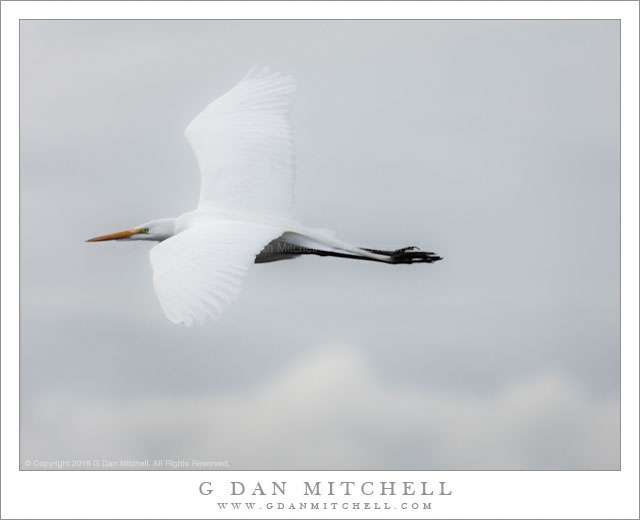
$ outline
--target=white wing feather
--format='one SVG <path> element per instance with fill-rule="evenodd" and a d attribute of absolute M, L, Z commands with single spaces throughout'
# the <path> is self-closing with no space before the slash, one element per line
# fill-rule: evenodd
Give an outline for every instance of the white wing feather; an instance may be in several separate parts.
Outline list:
<path fill-rule="evenodd" d="M 194 320 L 203 323 L 209 315 L 217 320 L 238 295 L 245 277 L 256 256 L 265 245 L 282 234 L 282 229 L 245 222 L 224 220 L 200 223 L 160 243 L 150 250 L 154 286 L 163 309 L 169 320 L 175 323 L 184 322 L 188 327 Z"/>
<path fill-rule="evenodd" d="M 293 201 L 294 167 L 294 152 L 292 132 L 288 119 L 295 82 L 292 78 L 263 70 L 259 72 L 252 71 L 238 84 L 228 92 L 214 101 L 189 124 L 184 132 L 196 155 L 201 172 L 201 187 L 199 209 L 219 209 L 274 214 L 286 216 L 290 213 Z"/>

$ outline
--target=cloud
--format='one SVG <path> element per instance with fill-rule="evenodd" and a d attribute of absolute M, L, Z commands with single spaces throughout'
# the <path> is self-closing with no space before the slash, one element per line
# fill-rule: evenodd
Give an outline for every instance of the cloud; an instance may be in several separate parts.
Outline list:
<path fill-rule="evenodd" d="M 319 350 L 295 363 L 263 385 L 241 394 L 167 400 L 156 399 L 125 403 L 76 402 L 51 396 L 30 408 L 23 418 L 23 459 L 81 458 L 118 459 L 125 458 L 227 460 L 231 469 L 574 469 L 619 469 L 619 409 L 618 398 L 600 402 L 558 374 L 542 373 L 502 389 L 490 397 L 465 394 L 438 395 L 424 389 L 400 388 L 379 380 L 360 352 L 343 346 Z"/>

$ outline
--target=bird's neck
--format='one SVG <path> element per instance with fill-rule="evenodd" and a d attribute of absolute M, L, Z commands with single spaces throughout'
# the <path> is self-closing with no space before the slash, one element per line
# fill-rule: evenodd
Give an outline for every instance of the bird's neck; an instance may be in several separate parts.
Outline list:
<path fill-rule="evenodd" d="M 176 218 L 164 218 L 152 221 L 150 228 L 151 232 L 149 236 L 148 240 L 156 241 L 160 242 L 169 238 L 170 238 L 176 234 Z"/>

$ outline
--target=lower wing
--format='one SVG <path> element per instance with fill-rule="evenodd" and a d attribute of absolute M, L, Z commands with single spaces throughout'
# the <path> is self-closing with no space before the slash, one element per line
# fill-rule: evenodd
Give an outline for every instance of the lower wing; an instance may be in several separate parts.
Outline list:
<path fill-rule="evenodd" d="M 263 247 L 283 233 L 281 228 L 231 220 L 220 220 L 207 223 L 200 223 L 160 243 L 150 250 L 154 286 L 163 309 L 168 319 L 174 323 L 185 323 L 188 327 L 194 320 L 203 323 L 209 315 L 217 320 L 239 294 L 246 274 Z"/>

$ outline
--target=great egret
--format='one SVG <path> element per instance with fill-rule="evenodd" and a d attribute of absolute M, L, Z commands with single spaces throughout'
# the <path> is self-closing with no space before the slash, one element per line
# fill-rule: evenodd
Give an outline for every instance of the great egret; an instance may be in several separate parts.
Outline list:
<path fill-rule="evenodd" d="M 195 153 L 201 172 L 201 186 L 199 204 L 196 210 L 177 217 L 154 220 L 125 231 L 91 238 L 89 242 L 112 240 L 147 240 L 160 242 L 150 252 L 154 286 L 163 309 L 170 321 L 190 325 L 193 321 L 204 322 L 207 316 L 219 317 L 239 294 L 243 280 L 252 264 L 282 260 L 308 254 L 383 262 L 391 264 L 430 263 L 440 260 L 440 256 L 411 247 L 390 251 L 358 247 L 341 241 L 330 231 L 305 226 L 293 220 L 294 152 L 291 126 L 288 119 L 295 83 L 292 77 L 269 72 L 266 68 L 261 71 L 252 70 L 233 88 L 207 106 L 186 128 L 185 134 Z"/>

